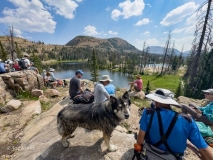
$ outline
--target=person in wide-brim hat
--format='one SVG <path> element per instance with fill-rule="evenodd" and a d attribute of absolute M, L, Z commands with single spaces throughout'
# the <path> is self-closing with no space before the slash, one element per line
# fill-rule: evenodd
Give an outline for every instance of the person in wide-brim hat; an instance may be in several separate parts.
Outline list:
<path fill-rule="evenodd" d="M 202 122 L 207 125 L 213 126 L 213 111 L 212 113 L 213 109 L 213 90 L 211 87 L 210 89 L 204 90 L 202 90 L 203 94 L 205 95 L 205 99 L 209 101 L 209 104 L 205 105 L 207 106 L 201 107 L 197 106 L 196 104 L 190 103 L 188 104 L 190 105 L 182 104 L 182 113 L 186 114 L 190 114 L 192 117 L 198 121 Z"/>
<path fill-rule="evenodd" d="M 175 106 L 180 107 L 180 103 L 179 105 L 173 98 L 174 98 L 174 93 L 166 89 L 158 89 L 154 92 L 156 93 L 153 93 L 146 95 L 146 98 L 150 99 L 155 102 L 162 104 L 168 105 L 172 105 Z"/>
<path fill-rule="evenodd" d="M 110 95 L 109 94 L 105 88 L 105 86 L 107 86 L 111 82 L 114 80 L 110 79 L 109 75 L 103 75 L 99 81 L 95 86 L 94 93 L 94 103 L 101 103 L 105 101 L 110 99 Z"/>
<path fill-rule="evenodd" d="M 184 151 L 186 150 L 188 140 L 194 145 L 193 147 L 202 157 L 202 159 L 213 159 L 213 155 L 210 148 L 205 141 L 202 136 L 195 122 L 189 115 L 185 114 L 180 114 L 172 110 L 171 106 L 181 106 L 173 99 L 174 95 L 170 90 L 164 89 L 158 89 L 153 93 L 146 95 L 146 98 L 151 99 L 154 103 L 154 108 L 145 108 L 142 116 L 139 122 L 140 126 L 136 144 L 134 144 L 135 148 L 135 151 L 139 152 L 143 151 L 143 147 L 146 149 L 152 145 L 165 152 L 169 152 L 173 155 L 176 155 L 172 159 L 181 159 L 184 155 Z M 166 159 L 171 159 L 171 158 L 164 155 L 160 155 Z M 157 152 L 153 151 L 153 155 Z M 157 153 L 155 159 L 157 159 Z"/>
<path fill-rule="evenodd" d="M 111 78 L 107 75 L 103 75 L 101 79 L 98 81 L 103 82 L 107 81 L 112 82 L 114 80 L 110 79 Z"/>

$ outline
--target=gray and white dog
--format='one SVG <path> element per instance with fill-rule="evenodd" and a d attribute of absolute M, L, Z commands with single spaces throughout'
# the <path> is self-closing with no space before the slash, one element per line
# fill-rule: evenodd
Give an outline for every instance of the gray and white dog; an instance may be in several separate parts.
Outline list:
<path fill-rule="evenodd" d="M 73 133 L 77 127 L 81 127 L 90 130 L 99 130 L 103 132 L 103 137 L 106 144 L 110 152 L 111 151 L 115 151 L 116 147 L 110 144 L 110 138 L 113 131 L 120 122 L 125 119 L 128 119 L 130 115 L 130 110 L 131 101 L 130 101 L 128 92 L 125 92 L 122 97 L 117 98 L 112 96 L 110 96 L 110 100 L 102 103 L 94 104 L 70 104 L 64 108 L 58 113 L 57 118 L 57 128 L 59 133 L 62 137 L 61 142 L 64 147 L 68 147 L 70 143 L 66 140 L 69 138 L 73 138 L 75 136 L 71 133 Z"/>

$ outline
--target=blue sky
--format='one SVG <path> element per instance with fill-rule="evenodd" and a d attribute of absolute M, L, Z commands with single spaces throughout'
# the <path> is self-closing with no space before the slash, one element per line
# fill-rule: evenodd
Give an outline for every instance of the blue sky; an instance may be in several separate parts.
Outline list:
<path fill-rule="evenodd" d="M 184 51 L 191 49 L 191 44 L 193 40 L 193 35 L 195 30 L 196 18 L 196 10 L 205 0 L 1 0 L 0 11 L 0 36 L 7 32 L 9 26 L 13 25 L 16 35 L 32 41 L 42 41 L 46 44 L 65 44 L 76 36 L 81 35 L 86 35 L 101 38 L 107 38 L 118 37 L 123 39 L 130 43 L 139 49 L 142 49 L 143 43 L 145 40 L 147 45 L 151 46 L 155 45 L 164 46 L 170 29 L 172 33 L 172 40 L 175 41 L 175 47 L 180 50 L 184 43 Z"/>

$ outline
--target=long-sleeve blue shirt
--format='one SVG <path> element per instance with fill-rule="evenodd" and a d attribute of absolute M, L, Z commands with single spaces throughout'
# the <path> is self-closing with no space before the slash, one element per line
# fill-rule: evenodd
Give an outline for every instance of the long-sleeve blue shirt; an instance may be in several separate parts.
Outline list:
<path fill-rule="evenodd" d="M 199 108 L 203 113 L 203 115 L 207 117 L 209 120 L 213 122 L 213 102 L 211 102 L 205 107 L 199 107 Z"/>

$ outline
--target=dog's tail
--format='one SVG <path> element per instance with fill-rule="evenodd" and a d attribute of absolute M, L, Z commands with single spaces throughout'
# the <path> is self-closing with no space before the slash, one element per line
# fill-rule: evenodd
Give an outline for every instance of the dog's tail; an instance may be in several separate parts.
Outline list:
<path fill-rule="evenodd" d="M 57 128 L 58 132 L 62 137 L 64 134 L 64 130 L 62 118 L 62 112 L 60 111 L 57 116 Z"/>

